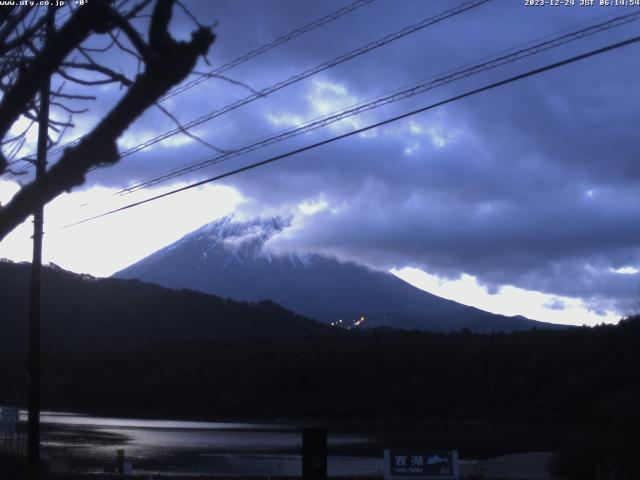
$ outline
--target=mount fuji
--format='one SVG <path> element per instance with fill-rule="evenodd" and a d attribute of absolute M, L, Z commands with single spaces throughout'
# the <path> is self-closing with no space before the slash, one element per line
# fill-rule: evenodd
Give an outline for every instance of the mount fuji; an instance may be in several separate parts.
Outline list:
<path fill-rule="evenodd" d="M 534 328 L 553 328 L 557 325 L 530 320 L 521 316 L 509 317 L 491 313 L 436 296 L 413 286 L 387 272 L 375 270 L 357 263 L 342 261 L 324 254 L 277 254 L 269 248 L 268 241 L 286 229 L 291 222 L 279 217 L 254 219 L 249 221 L 238 221 L 231 215 L 203 226 L 170 245 L 115 274 L 118 278 L 134 278 L 167 287 L 191 289 L 239 300 L 256 301 L 269 299 L 296 313 L 327 323 L 350 327 L 385 327 L 411 330 L 454 331 L 467 328 L 477 332 L 524 330 Z"/>

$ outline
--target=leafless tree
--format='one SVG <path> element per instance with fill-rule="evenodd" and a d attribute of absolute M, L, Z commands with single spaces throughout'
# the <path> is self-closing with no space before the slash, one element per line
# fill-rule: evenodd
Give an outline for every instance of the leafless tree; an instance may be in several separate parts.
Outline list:
<path fill-rule="evenodd" d="M 0 207 L 0 241 L 17 226 L 29 217 L 37 206 L 44 205 L 60 194 L 84 183 L 87 172 L 95 168 L 116 163 L 121 159 L 115 142 L 131 124 L 167 92 L 186 78 L 194 69 L 199 57 L 206 55 L 215 38 L 211 27 L 202 26 L 180 2 L 175 0 L 143 0 L 135 1 L 83 0 L 78 7 L 68 9 L 65 16 L 51 8 L 41 7 L 36 11 L 30 6 L 0 7 L 0 89 L 2 93 L 0 104 L 0 175 L 20 175 L 24 161 L 16 156 L 24 143 L 28 124 L 38 122 L 39 94 L 45 80 L 52 78 L 51 106 L 68 115 L 68 120 L 51 119 L 49 126 L 49 146 L 55 145 L 72 124 L 73 117 L 84 112 L 96 96 L 79 90 L 112 83 L 120 84 L 124 92 L 94 128 L 76 142 L 66 148 L 40 181 L 33 180 L 23 186 L 6 205 Z M 197 25 L 189 41 L 177 41 L 168 31 L 175 3 L 189 15 Z M 130 62 L 128 74 L 116 69 L 104 59 L 116 53 L 126 55 Z M 27 125 L 19 132 L 9 133 L 18 120 Z M 48 15 L 55 15 L 57 23 L 47 32 Z M 104 45 L 95 45 L 102 37 Z"/>

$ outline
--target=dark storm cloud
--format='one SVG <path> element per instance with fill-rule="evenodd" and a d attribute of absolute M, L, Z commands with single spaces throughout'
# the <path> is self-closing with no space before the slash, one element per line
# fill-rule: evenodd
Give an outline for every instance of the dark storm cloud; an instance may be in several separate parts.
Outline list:
<path fill-rule="evenodd" d="M 504 285 L 581 298 L 595 311 L 614 310 L 623 315 L 631 312 L 639 296 L 639 274 L 615 272 L 624 266 L 640 266 L 640 176 L 638 120 L 640 74 L 637 45 L 458 102 L 364 136 L 354 137 L 228 181 L 244 194 L 253 213 L 289 209 L 302 202 L 323 200 L 329 206 L 321 212 L 301 220 L 278 244 L 280 248 L 321 250 L 385 268 L 412 265 L 449 278 L 468 272 L 493 291 Z M 324 113 L 341 102 L 360 101 L 605 14 L 628 11 L 579 8 L 525 8 L 521 2 L 496 1 L 398 41 L 199 127 L 196 132 L 219 147 L 230 148 Z M 450 2 L 378 2 L 226 73 L 259 89 L 458 3 Z M 198 17 L 219 20 L 218 39 L 210 54 L 213 67 L 347 3 L 343 2 L 229 2 L 196 3 Z M 430 103 L 498 79 L 626 37 L 640 28 L 639 21 L 478 77 L 472 78 L 363 116 L 362 125 Z M 186 145 L 156 146 L 92 177 L 92 182 L 118 186 L 215 153 L 191 141 Z M 248 91 L 223 81 L 210 81 L 169 102 L 173 114 L 186 121 L 247 95 Z M 188 177 L 191 181 L 348 130 L 345 126 L 318 132 Z M 171 121 L 152 111 L 136 125 L 148 135 L 171 127 Z M 175 27 L 180 31 L 192 28 L 184 18 Z M 548 308 L 562 308 L 558 301 Z"/>

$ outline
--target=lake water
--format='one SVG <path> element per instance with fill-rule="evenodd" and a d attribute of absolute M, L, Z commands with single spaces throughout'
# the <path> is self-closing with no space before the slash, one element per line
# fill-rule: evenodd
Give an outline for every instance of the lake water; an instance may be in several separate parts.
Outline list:
<path fill-rule="evenodd" d="M 99 471 L 115 463 L 116 450 L 123 447 L 127 459 L 133 462 L 134 472 L 143 473 L 161 472 L 166 474 L 271 475 L 300 475 L 302 470 L 301 448 L 302 438 L 300 427 L 250 423 L 201 422 L 110 418 L 68 413 L 44 412 L 41 417 L 43 453 L 56 465 L 76 470 Z M 348 475 L 382 474 L 382 451 L 377 449 L 375 439 L 367 435 L 343 432 L 328 435 L 329 456 L 328 471 L 329 476 Z M 26 419 L 23 412 L 22 421 Z"/>

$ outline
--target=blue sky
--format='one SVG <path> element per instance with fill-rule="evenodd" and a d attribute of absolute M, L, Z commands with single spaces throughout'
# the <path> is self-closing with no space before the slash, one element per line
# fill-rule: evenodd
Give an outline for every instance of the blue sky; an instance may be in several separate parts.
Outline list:
<path fill-rule="evenodd" d="M 294 214 L 294 227 L 273 242 L 273 249 L 323 252 L 388 270 L 432 292 L 492 311 L 566 323 L 607 323 L 634 312 L 640 300 L 640 207 L 639 116 L 640 86 L 639 46 L 631 46 L 450 104 L 410 118 L 160 202 L 68 229 L 60 227 L 76 220 L 393 116 L 507 77 L 638 34 L 640 20 L 462 80 L 125 197 L 114 197 L 113 192 L 129 184 L 216 154 L 209 147 L 180 134 L 122 160 L 119 165 L 92 173 L 84 187 L 47 206 L 45 258 L 71 270 L 107 276 L 209 221 L 231 212 L 240 216 Z M 494 0 L 320 73 L 193 129 L 193 133 L 222 149 L 230 149 L 290 127 L 540 39 L 638 10 L 615 7 L 526 7 L 522 1 Z M 414 1 L 378 0 L 224 73 L 257 91 L 463 2 L 450 0 Z M 199 70 L 205 72 L 345 5 L 348 1 L 225 1 L 189 3 L 200 22 L 217 23 L 217 39 Z M 210 79 L 163 104 L 184 123 L 251 94 L 246 88 L 221 79 Z M 151 109 L 127 131 L 119 143 L 122 151 L 175 126 L 159 109 Z M 123 92 L 117 86 L 91 89 L 98 96 L 89 113 L 77 117 L 70 138 L 89 129 Z M 29 258 L 29 224 L 24 224 L 0 244 L 0 256 L 16 259 Z M 185 37 L 195 25 L 176 8 L 173 34 Z M 103 60 L 126 72 L 135 64 L 122 53 L 110 52 Z M 10 182 L 0 183 L 0 200 L 6 202 L 18 187 Z"/>

